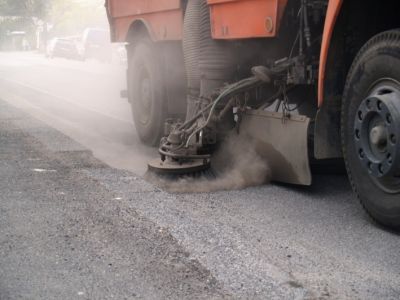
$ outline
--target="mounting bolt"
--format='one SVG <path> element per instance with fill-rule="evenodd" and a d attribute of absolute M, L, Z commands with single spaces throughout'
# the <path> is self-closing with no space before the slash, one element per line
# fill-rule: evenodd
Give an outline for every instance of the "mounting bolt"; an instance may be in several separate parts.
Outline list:
<path fill-rule="evenodd" d="M 265 28 L 267 32 L 267 33 L 272 34 L 274 29 L 274 25 L 273 20 L 271 17 L 267 17 L 265 20 Z"/>

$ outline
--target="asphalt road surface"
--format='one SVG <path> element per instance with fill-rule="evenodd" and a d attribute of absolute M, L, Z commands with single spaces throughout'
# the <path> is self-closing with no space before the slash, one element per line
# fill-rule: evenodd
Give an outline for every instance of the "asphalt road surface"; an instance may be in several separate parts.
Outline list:
<path fill-rule="evenodd" d="M 83 63 L 78 61 L 63 59 L 47 59 L 42 55 L 30 53 L 0 53 L 0 97 L 15 106 L 21 108 L 55 128 L 67 134 L 80 143 L 94 151 L 95 155 L 112 166 L 132 170 L 142 175 L 146 170 L 146 161 L 156 155 L 157 150 L 141 145 L 135 133 L 130 107 L 126 99 L 120 99 L 120 90 L 126 88 L 125 74 L 126 70 L 124 66 L 99 64 L 94 61 Z"/>
<path fill-rule="evenodd" d="M 293 299 L 400 299 L 400 236 L 377 226 L 366 216 L 350 189 L 346 177 L 341 175 L 316 175 L 312 187 L 299 187 L 271 184 L 238 191 L 192 194 L 174 194 L 160 190 L 142 179 L 147 160 L 156 154 L 155 150 L 141 145 L 135 135 L 128 104 L 117 95 L 124 84 L 124 67 L 103 65 L 93 62 L 83 63 L 60 59 L 48 60 L 34 53 L 2 53 L 0 60 L 0 299 Z"/>

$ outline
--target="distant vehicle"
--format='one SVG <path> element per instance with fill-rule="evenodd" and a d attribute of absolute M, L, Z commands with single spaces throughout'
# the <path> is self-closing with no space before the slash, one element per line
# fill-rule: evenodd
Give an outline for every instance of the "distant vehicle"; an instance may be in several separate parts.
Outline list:
<path fill-rule="evenodd" d="M 110 35 L 109 31 L 104 29 L 98 28 L 88 28 L 83 32 L 81 51 L 84 53 L 80 53 L 83 58 L 86 59 L 94 58 L 100 61 L 111 61 L 112 55 L 112 51 L 110 39 Z"/>
<path fill-rule="evenodd" d="M 7 47 L 11 50 L 18 51 L 26 51 L 30 50 L 30 46 L 26 36 L 27 36 L 26 32 L 24 31 L 15 31 L 7 33 L 8 43 L 9 41 L 9 47 Z"/>
<path fill-rule="evenodd" d="M 114 51 L 115 53 L 116 61 L 121 65 L 127 65 L 128 58 L 127 57 L 126 45 L 127 44 L 123 43 L 117 46 Z"/>
<path fill-rule="evenodd" d="M 61 57 L 71 59 L 80 59 L 80 57 L 77 44 L 74 40 L 65 38 L 54 38 L 54 39 L 50 41 L 47 47 L 46 52 L 46 57 L 51 58 L 57 57 Z"/>

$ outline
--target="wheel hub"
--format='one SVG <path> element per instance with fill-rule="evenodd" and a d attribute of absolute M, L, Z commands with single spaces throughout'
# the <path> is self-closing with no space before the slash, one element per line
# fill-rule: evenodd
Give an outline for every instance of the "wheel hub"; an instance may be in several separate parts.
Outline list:
<path fill-rule="evenodd" d="M 398 176 L 400 173 L 400 146 L 398 140 L 400 137 L 400 91 L 394 88 L 387 86 L 382 86 L 373 91 L 360 105 L 355 118 L 355 131 L 354 138 L 360 159 L 364 168 L 366 168 L 370 175 L 376 178 L 382 178 L 388 176 Z"/>
<path fill-rule="evenodd" d="M 370 132 L 370 140 L 372 144 L 373 145 L 378 148 L 383 149 L 387 144 L 387 130 L 385 126 L 381 125 L 374 127 Z"/>

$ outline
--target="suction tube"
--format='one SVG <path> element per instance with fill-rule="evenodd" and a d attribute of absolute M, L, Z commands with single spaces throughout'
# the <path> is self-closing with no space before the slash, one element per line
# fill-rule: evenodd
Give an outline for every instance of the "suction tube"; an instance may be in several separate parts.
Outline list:
<path fill-rule="evenodd" d="M 207 100 L 215 89 L 221 87 L 232 78 L 236 67 L 232 47 L 229 42 L 223 41 L 213 40 L 211 34 L 210 12 L 206 0 L 189 0 L 187 4 L 184 21 L 183 38 L 183 48 L 185 64 L 188 82 L 187 107 L 186 121 L 192 119 L 203 105 L 209 104 Z"/>

